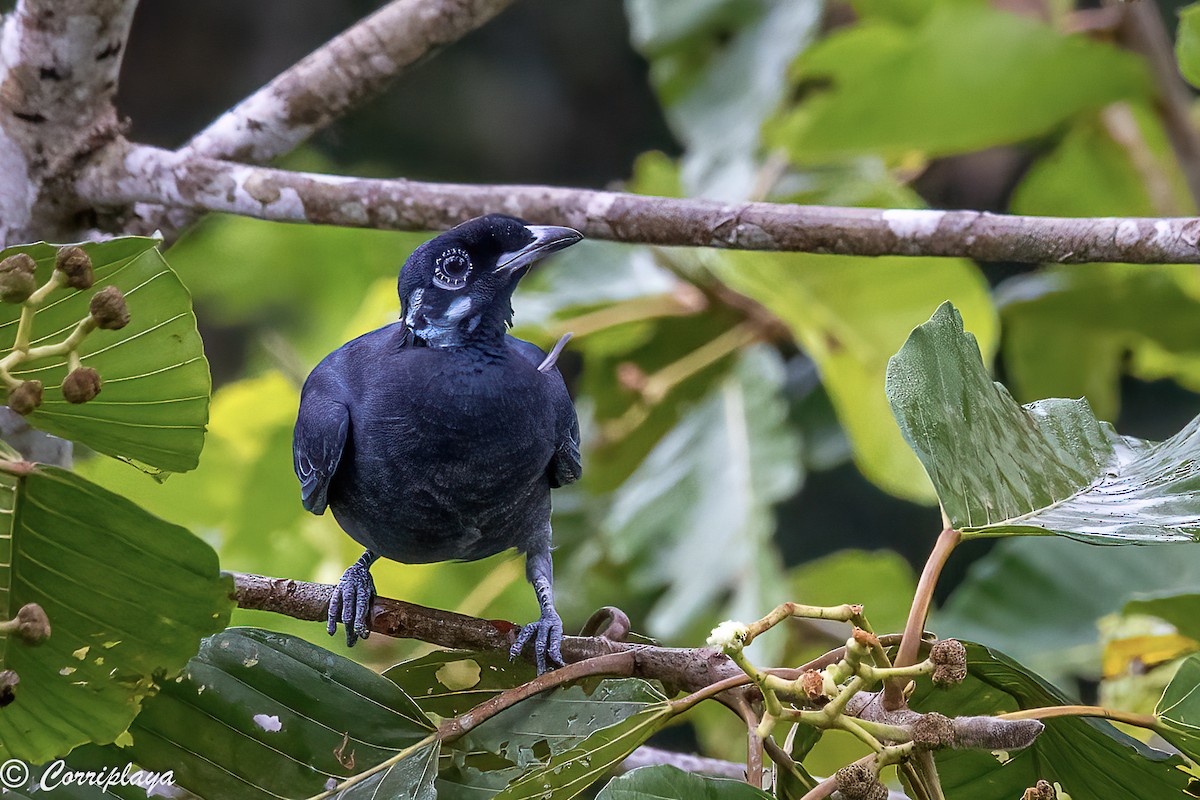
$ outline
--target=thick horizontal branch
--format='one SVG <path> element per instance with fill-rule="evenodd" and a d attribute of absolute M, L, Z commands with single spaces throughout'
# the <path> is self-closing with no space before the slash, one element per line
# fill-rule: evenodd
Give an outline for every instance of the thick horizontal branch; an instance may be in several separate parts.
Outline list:
<path fill-rule="evenodd" d="M 504 620 L 486 620 L 376 596 L 368 625 L 372 632 L 396 638 L 414 639 L 442 647 L 507 653 L 515 640 L 520 626 Z M 712 648 L 669 648 L 613 641 L 602 637 L 568 637 L 563 638 L 562 654 L 566 662 L 572 663 L 612 653 L 631 652 L 635 656 L 629 663 L 629 676 L 657 678 L 675 690 L 693 692 L 725 679 L 745 675 L 729 658 Z M 241 608 L 269 611 L 298 619 L 325 622 L 332 586 L 328 585 L 235 572 L 235 600 Z"/>
<path fill-rule="evenodd" d="M 475 30 L 511 4 L 512 0 L 394 0 L 319 48 L 213 122 L 182 149 L 189 154 L 262 164 L 285 154 L 347 111 L 383 91 L 397 76 L 433 52 Z"/>
<path fill-rule="evenodd" d="M 101 207 L 125 207 L 134 202 L 152 202 L 187 210 L 224 212 L 269 220 L 397 230 L 440 230 L 488 212 L 508 213 L 536 223 L 570 225 L 593 238 L 634 243 L 867 256 L 889 255 L 966 257 L 984 261 L 1057 262 L 1200 263 L 1200 218 L 1068 218 L 1013 216 L 970 211 L 889 210 L 762 203 L 728 204 L 705 200 L 645 196 L 616 192 L 542 186 L 497 186 L 428 183 L 405 180 L 360 179 L 283 171 L 182 155 L 145 146 L 124 144 L 113 147 L 84 171 L 77 188 L 82 197 Z"/>

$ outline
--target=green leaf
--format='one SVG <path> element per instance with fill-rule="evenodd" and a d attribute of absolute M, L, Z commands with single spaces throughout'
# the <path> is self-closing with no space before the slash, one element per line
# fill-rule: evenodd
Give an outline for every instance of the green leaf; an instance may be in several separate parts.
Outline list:
<path fill-rule="evenodd" d="M 741 353 L 736 371 L 668 433 L 616 494 L 604 527 L 607 554 L 615 563 L 625 565 L 632 583 L 663 590 L 646 621 L 652 635 L 680 638 L 689 625 L 710 625 L 716 607 L 728 597 L 725 614 L 750 619 L 783 600 L 783 580 L 773 542 L 774 504 L 794 493 L 801 478 L 799 443 L 787 423 L 787 407 L 781 395 L 783 372 L 777 353 L 758 346 Z"/>
<path fill-rule="evenodd" d="M 1098 422 L 1085 401 L 1051 399 L 1020 407 L 1002 386 L 993 383 L 985 370 L 974 337 L 964 332 L 961 315 L 948 303 L 939 308 L 930 321 L 916 329 L 888 366 L 887 393 L 900 428 L 929 473 L 950 523 L 967 536 L 1028 535 L 1063 535 L 1098 544 L 1193 541 L 1200 530 L 1200 506 L 1195 489 L 1200 477 L 1200 416 L 1168 441 L 1158 444 L 1116 435 L 1109 425 Z"/>
<path fill-rule="evenodd" d="M 496 796 L 496 800 L 569 800 L 579 794 L 666 724 L 676 714 L 669 703 L 663 702 L 648 707 L 617 724 L 597 731 L 570 749 L 551 758 L 547 764 L 528 771 Z"/>
<path fill-rule="evenodd" d="M 986 352 L 990 353 L 996 341 L 995 317 L 985 282 L 976 266 L 962 260 L 889 258 L 862 259 L 808 254 L 728 253 L 719 262 L 718 275 L 733 288 L 763 304 L 788 325 L 797 341 L 816 363 L 839 418 L 850 437 L 856 463 L 865 476 L 891 494 L 914 501 L 932 502 L 933 490 L 888 412 L 883 386 L 888 360 L 916 324 L 925 319 L 929 308 L 949 297 L 962 306 L 978 330 Z"/>
<path fill-rule="evenodd" d="M 1041 778 L 1060 785 L 1063 793 L 1078 798 L 1120 797 L 1135 800 L 1156 800 L 1167 797 L 1182 797 L 1192 778 L 1184 771 L 1181 757 L 1157 751 L 1122 733 L 1106 721 L 1088 718 L 1063 717 L 1044 720 L 1045 728 L 1032 746 L 1016 751 L 991 753 L 971 750 L 943 750 L 936 755 L 940 778 L 948 800 L 1012 800 Z M 968 678 L 958 686 L 938 690 L 921 680 L 909 706 L 922 712 L 937 711 L 948 716 L 983 715 L 1067 703 L 1059 692 L 1009 658 L 978 644 L 967 643 Z"/>
<path fill-rule="evenodd" d="M 261 630 L 233 628 L 207 639 L 178 682 L 169 682 L 146 706 L 130 728 L 133 744 L 124 748 L 93 749 L 78 756 L 110 764 L 138 763 L 142 768 L 155 771 L 174 770 L 176 785 L 203 798 L 229 800 L 308 797 L 326 790 L 328 781 L 340 782 L 422 742 L 433 729 L 421 709 L 396 685 L 367 668 L 294 637 Z M 393 767 L 359 786 L 385 789 L 397 786 L 419 787 L 426 797 L 438 751 L 436 746 L 420 748 Z M 372 796 L 357 789 L 344 797 Z"/>
<path fill-rule="evenodd" d="M 1200 758 L 1200 655 L 1194 655 L 1183 661 L 1156 707 L 1155 714 L 1159 719 L 1160 725 L 1156 730 L 1166 740 L 1193 759 Z"/>
<path fill-rule="evenodd" d="M 1200 3 L 1193 3 L 1179 10 L 1179 23 L 1176 42 L 1176 54 L 1181 74 L 1194 86 L 1200 87 Z"/>
<path fill-rule="evenodd" d="M 1049 26 L 1026 17 L 991 8 L 988 4 L 941 3 L 914 27 L 871 21 L 835 32 L 801 57 L 797 70 L 800 87 L 811 88 L 800 105 L 773 126 L 772 140 L 787 148 L 797 162 L 807 163 L 866 152 L 897 158 L 915 152 L 928 156 L 944 156 L 1014 142 L 1048 132 L 1081 111 L 1101 107 L 1117 100 L 1147 96 L 1149 91 L 1144 68 L 1135 55 L 1079 35 L 1062 35 Z"/>
<path fill-rule="evenodd" d="M 479 705 L 505 690 L 521 685 L 535 678 L 537 672 L 530 663 L 520 659 L 509 659 L 506 653 L 462 650 L 438 650 L 425 655 L 402 662 L 384 671 L 383 675 L 397 684 L 428 714 L 434 714 L 443 718 L 455 717 Z"/>
<path fill-rule="evenodd" d="M 1156 614 L 1178 624 L 1189 620 L 1194 631 L 1200 616 L 1188 618 L 1186 613 L 1165 615 L 1174 606 L 1169 598 L 1154 606 L 1149 598 L 1200 590 L 1200 548 L 1187 543 L 1148 548 L 1112 548 L 1091 546 L 1067 539 L 1031 539 L 1019 537 L 1003 541 L 970 567 L 968 574 L 928 625 L 940 635 L 986 642 L 1057 683 L 1075 675 L 1093 679 L 1100 675 L 1099 619 L 1122 611 Z M 1144 604 L 1135 598 L 1147 598 Z"/>
<path fill-rule="evenodd" d="M 109 743 L 124 731 L 160 681 L 177 673 L 196 650 L 202 637 L 224 627 L 229 618 L 231 581 L 220 574 L 214 550 L 189 532 L 148 514 L 134 504 L 70 472 L 51 467 L 37 467 L 27 471 L 0 473 L 0 599 L 0 619 L 9 619 L 26 603 L 38 603 L 48 616 L 53 634 L 39 646 L 31 647 L 13 636 L 2 639 L 3 668 L 13 670 L 21 677 L 14 701 L 0 712 L 0 754 L 38 763 L 56 757 L 87 742 Z"/>
<path fill-rule="evenodd" d="M 13 371 L 15 378 L 41 380 L 45 387 L 45 402 L 28 417 L 32 425 L 53 434 L 78 441 L 102 453 L 134 462 L 148 471 L 184 472 L 196 466 L 208 417 L 210 377 L 188 292 L 157 250 L 155 239 L 132 237 L 81 245 L 94 261 L 96 288 L 83 291 L 63 289 L 53 294 L 35 317 L 31 340 L 34 345 L 53 344 L 65 338 L 75 324 L 87 316 L 91 296 L 102 287 L 113 284 L 125 293 L 132 321 L 120 331 L 98 330 L 89 335 L 79 349 L 83 365 L 97 369 L 104 383 L 100 396 L 86 404 L 76 405 L 65 402 L 59 389 L 67 371 L 64 356 L 29 362 Z M 1 258 L 23 251 L 38 262 L 37 278 L 44 283 L 52 273 L 57 247 L 41 243 L 4 249 Z M 0 351 L 10 350 L 14 343 L 21 306 L 0 303 Z"/>
<path fill-rule="evenodd" d="M 776 109 L 786 94 L 788 65 L 817 35 L 823 4 L 817 0 L 708 0 L 699 8 L 691 2 L 683 15 L 675 3 L 652 0 L 625 0 L 633 41 L 651 61 L 651 76 L 659 94 L 667 119 L 686 149 L 682 162 L 682 180 L 689 194 L 733 200 L 745 199 L 753 190 L 757 178 L 762 122 Z"/>
<path fill-rule="evenodd" d="M 768 800 L 771 796 L 743 781 L 716 778 L 689 773 L 672 766 L 659 765 L 638 768 L 611 780 L 597 795 L 596 800 Z"/>
<path fill-rule="evenodd" d="M 440 743 L 435 741 L 406 756 L 396 763 L 361 782 L 334 795 L 335 800 L 378 800 L 382 798 L 402 798 L 406 800 L 435 800 L 439 796 L 436 787 Z"/>
<path fill-rule="evenodd" d="M 439 778 L 439 796 L 489 797 L 528 769 L 545 765 L 550 758 L 574 747 L 597 730 L 620 723 L 632 715 L 666 701 L 661 691 L 642 679 L 591 679 L 560 687 L 528 699 L 492 717 L 443 749 L 447 761 Z M 428 711 L 445 718 L 462 714 L 506 689 L 521 685 L 536 676 L 528 663 L 510 662 L 504 654 L 461 651 L 440 651 L 396 665 L 385 673 Z"/>

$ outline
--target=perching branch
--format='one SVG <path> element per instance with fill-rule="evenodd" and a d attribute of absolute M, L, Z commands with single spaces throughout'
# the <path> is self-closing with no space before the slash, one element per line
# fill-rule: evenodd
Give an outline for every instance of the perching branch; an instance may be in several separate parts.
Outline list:
<path fill-rule="evenodd" d="M 986 212 L 847 208 L 764 203 L 727 204 L 708 200 L 655 197 L 607 191 L 541 186 L 488 186 L 354 178 L 285 171 L 188 156 L 146 146 L 121 143 L 83 170 L 75 188 L 82 198 L 98 207 L 121 208 L 137 202 L 153 202 L 197 212 L 220 211 L 269 220 L 399 230 L 442 230 L 483 213 L 506 212 L 538 223 L 570 225 L 594 238 L 635 243 L 868 256 L 891 255 L 967 257 L 985 261 L 1058 262 L 1200 263 L 1200 218 L 1066 218 L 1001 215 Z"/>

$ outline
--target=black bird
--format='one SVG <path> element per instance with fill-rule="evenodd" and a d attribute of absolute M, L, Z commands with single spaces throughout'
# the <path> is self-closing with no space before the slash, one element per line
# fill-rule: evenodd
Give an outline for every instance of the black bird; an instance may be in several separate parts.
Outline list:
<path fill-rule="evenodd" d="M 506 334 L 512 320 L 511 296 L 519 280 L 535 262 L 584 238 L 571 228 L 529 225 L 510 216 L 491 215 L 470 220 L 418 247 L 403 266 L 398 283 L 403 319 L 347 343 L 324 359 L 305 380 L 294 437 L 294 468 L 301 483 L 304 508 L 318 515 L 330 507 L 339 525 L 367 551 L 345 572 L 331 598 L 327 629 L 332 636 L 339 621 L 345 626 L 348 645 L 368 636 L 367 619 L 375 590 L 369 568 L 379 556 L 406 563 L 480 559 L 514 547 L 526 555 L 526 573 L 541 606 L 541 619 L 523 627 L 511 651 L 514 657 L 533 639 L 539 673 L 550 662 L 561 665 L 562 623 L 553 605 L 549 490 L 577 481 L 581 473 L 578 420 L 555 361 L 563 341 L 548 356 L 539 347 Z"/>

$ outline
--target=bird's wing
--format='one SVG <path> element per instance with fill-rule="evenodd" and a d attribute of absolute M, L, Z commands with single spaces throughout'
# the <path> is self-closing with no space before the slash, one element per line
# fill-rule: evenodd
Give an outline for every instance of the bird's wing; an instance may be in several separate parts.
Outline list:
<path fill-rule="evenodd" d="M 293 455 L 295 472 L 301 483 L 302 502 L 305 509 L 315 514 L 323 514 L 327 506 L 328 488 L 338 466 L 346 442 L 350 421 L 349 410 L 344 404 L 306 386 L 302 399 L 294 433 Z"/>
<path fill-rule="evenodd" d="M 580 430 L 576 412 L 560 372 L 553 363 L 546 365 L 546 353 L 531 343 L 509 336 L 509 340 L 515 348 L 529 363 L 538 366 L 551 386 L 551 400 L 554 406 L 556 422 L 556 449 L 548 468 L 551 487 L 558 488 L 577 481 L 582 476 L 582 466 L 580 450 Z"/>

